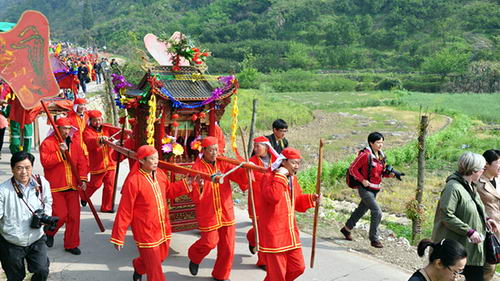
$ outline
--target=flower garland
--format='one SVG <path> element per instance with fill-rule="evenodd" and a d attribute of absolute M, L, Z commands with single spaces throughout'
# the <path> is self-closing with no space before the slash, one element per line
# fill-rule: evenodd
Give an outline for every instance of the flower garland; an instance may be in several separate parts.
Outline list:
<path fill-rule="evenodd" d="M 154 136 L 155 130 L 154 125 L 156 117 L 156 95 L 152 94 L 148 103 L 149 107 L 149 115 L 147 121 L 147 144 L 151 146 L 154 146 Z"/>
<path fill-rule="evenodd" d="M 184 149 L 182 145 L 176 142 L 176 141 L 175 137 L 166 135 L 167 136 L 162 139 L 162 151 L 167 154 L 172 154 L 176 156 L 180 156 L 184 153 Z"/>
<path fill-rule="evenodd" d="M 174 54 L 172 58 L 172 71 L 177 71 L 181 70 L 180 65 L 180 58 L 183 57 L 188 60 L 190 64 L 197 67 L 201 69 L 206 69 L 206 60 L 211 54 L 206 50 L 201 50 L 190 43 L 186 36 L 183 36 L 179 39 L 170 39 L 166 41 L 170 44 L 168 51 Z"/>

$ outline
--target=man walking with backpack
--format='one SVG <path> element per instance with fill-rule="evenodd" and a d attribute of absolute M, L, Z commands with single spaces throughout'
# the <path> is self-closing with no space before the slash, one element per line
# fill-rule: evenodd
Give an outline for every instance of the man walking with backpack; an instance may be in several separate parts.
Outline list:
<path fill-rule="evenodd" d="M 385 156 L 381 149 L 384 143 L 384 138 L 382 134 L 377 132 L 369 133 L 368 140 L 369 146 L 359 152 L 357 157 L 349 168 L 348 175 L 348 185 L 352 188 L 357 188 L 361 201 L 348 220 L 345 225 L 340 231 L 344 236 L 346 240 L 353 241 L 351 233 L 356 224 L 369 209 L 371 213 L 369 236 L 372 246 L 376 248 L 383 248 L 383 244 L 379 241 L 378 228 L 382 218 L 382 211 L 376 200 L 376 197 L 381 188 L 382 177 L 393 177 L 394 173 L 385 173 L 386 167 Z"/>

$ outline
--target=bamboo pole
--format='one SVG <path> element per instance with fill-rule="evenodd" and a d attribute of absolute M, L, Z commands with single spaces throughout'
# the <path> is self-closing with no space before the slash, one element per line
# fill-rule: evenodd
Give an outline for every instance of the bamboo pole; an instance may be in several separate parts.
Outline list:
<path fill-rule="evenodd" d="M 320 206 L 319 201 L 316 204 L 315 208 L 313 226 L 312 242 L 311 253 L 310 264 L 310 268 L 314 267 L 315 252 L 316 244 L 317 228 L 318 222 L 319 208 Z M 317 172 L 316 189 L 316 195 L 319 197 L 321 193 L 321 185 L 322 167 L 323 151 L 324 143 L 322 139 L 320 139 L 319 151 L 318 164 Z"/>

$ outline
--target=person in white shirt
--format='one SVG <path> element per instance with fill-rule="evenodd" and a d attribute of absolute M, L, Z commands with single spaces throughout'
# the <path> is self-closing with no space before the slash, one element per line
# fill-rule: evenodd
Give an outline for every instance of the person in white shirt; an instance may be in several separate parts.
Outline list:
<path fill-rule="evenodd" d="M 47 254 L 46 238 L 43 227 L 50 227 L 57 222 L 57 217 L 51 217 L 52 211 L 52 198 L 49 183 L 45 178 L 32 174 L 34 160 L 34 156 L 27 152 L 21 151 L 14 154 L 11 159 L 12 177 L 0 184 L 0 261 L 8 281 L 23 281 L 26 275 L 25 260 L 29 272 L 33 273 L 31 281 L 46 281 L 49 273 L 49 261 Z"/>

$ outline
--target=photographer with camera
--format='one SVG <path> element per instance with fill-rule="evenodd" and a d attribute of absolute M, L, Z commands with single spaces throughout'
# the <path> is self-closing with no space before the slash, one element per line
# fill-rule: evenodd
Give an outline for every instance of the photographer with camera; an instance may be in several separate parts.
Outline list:
<path fill-rule="evenodd" d="M 49 273 L 49 260 L 47 256 L 46 236 L 44 234 L 44 227 L 54 227 L 57 222 L 57 217 L 51 217 L 52 211 L 52 198 L 49 183 L 41 176 L 32 174 L 34 156 L 27 152 L 22 151 L 14 153 L 10 161 L 13 177 L 0 184 L 0 260 L 8 281 L 20 281 L 24 280 L 26 272 L 24 259 L 28 265 L 28 271 L 34 273 L 31 281 L 46 281 Z"/>
<path fill-rule="evenodd" d="M 348 176 L 353 178 L 349 186 L 357 189 L 361 200 L 359 204 L 345 224 L 345 226 L 340 230 L 346 240 L 353 241 L 351 232 L 357 223 L 366 212 L 370 209 L 371 215 L 369 234 L 369 238 L 371 242 L 371 246 L 377 248 L 383 248 L 383 244 L 379 241 L 378 228 L 382 218 L 382 211 L 376 200 L 377 194 L 381 189 L 382 178 L 387 177 L 395 177 L 400 180 L 404 173 L 400 173 L 387 164 L 386 166 L 386 158 L 382 150 L 384 143 L 384 136 L 378 132 L 373 132 L 368 135 L 368 147 L 360 151 L 357 157 L 349 168 Z"/>

